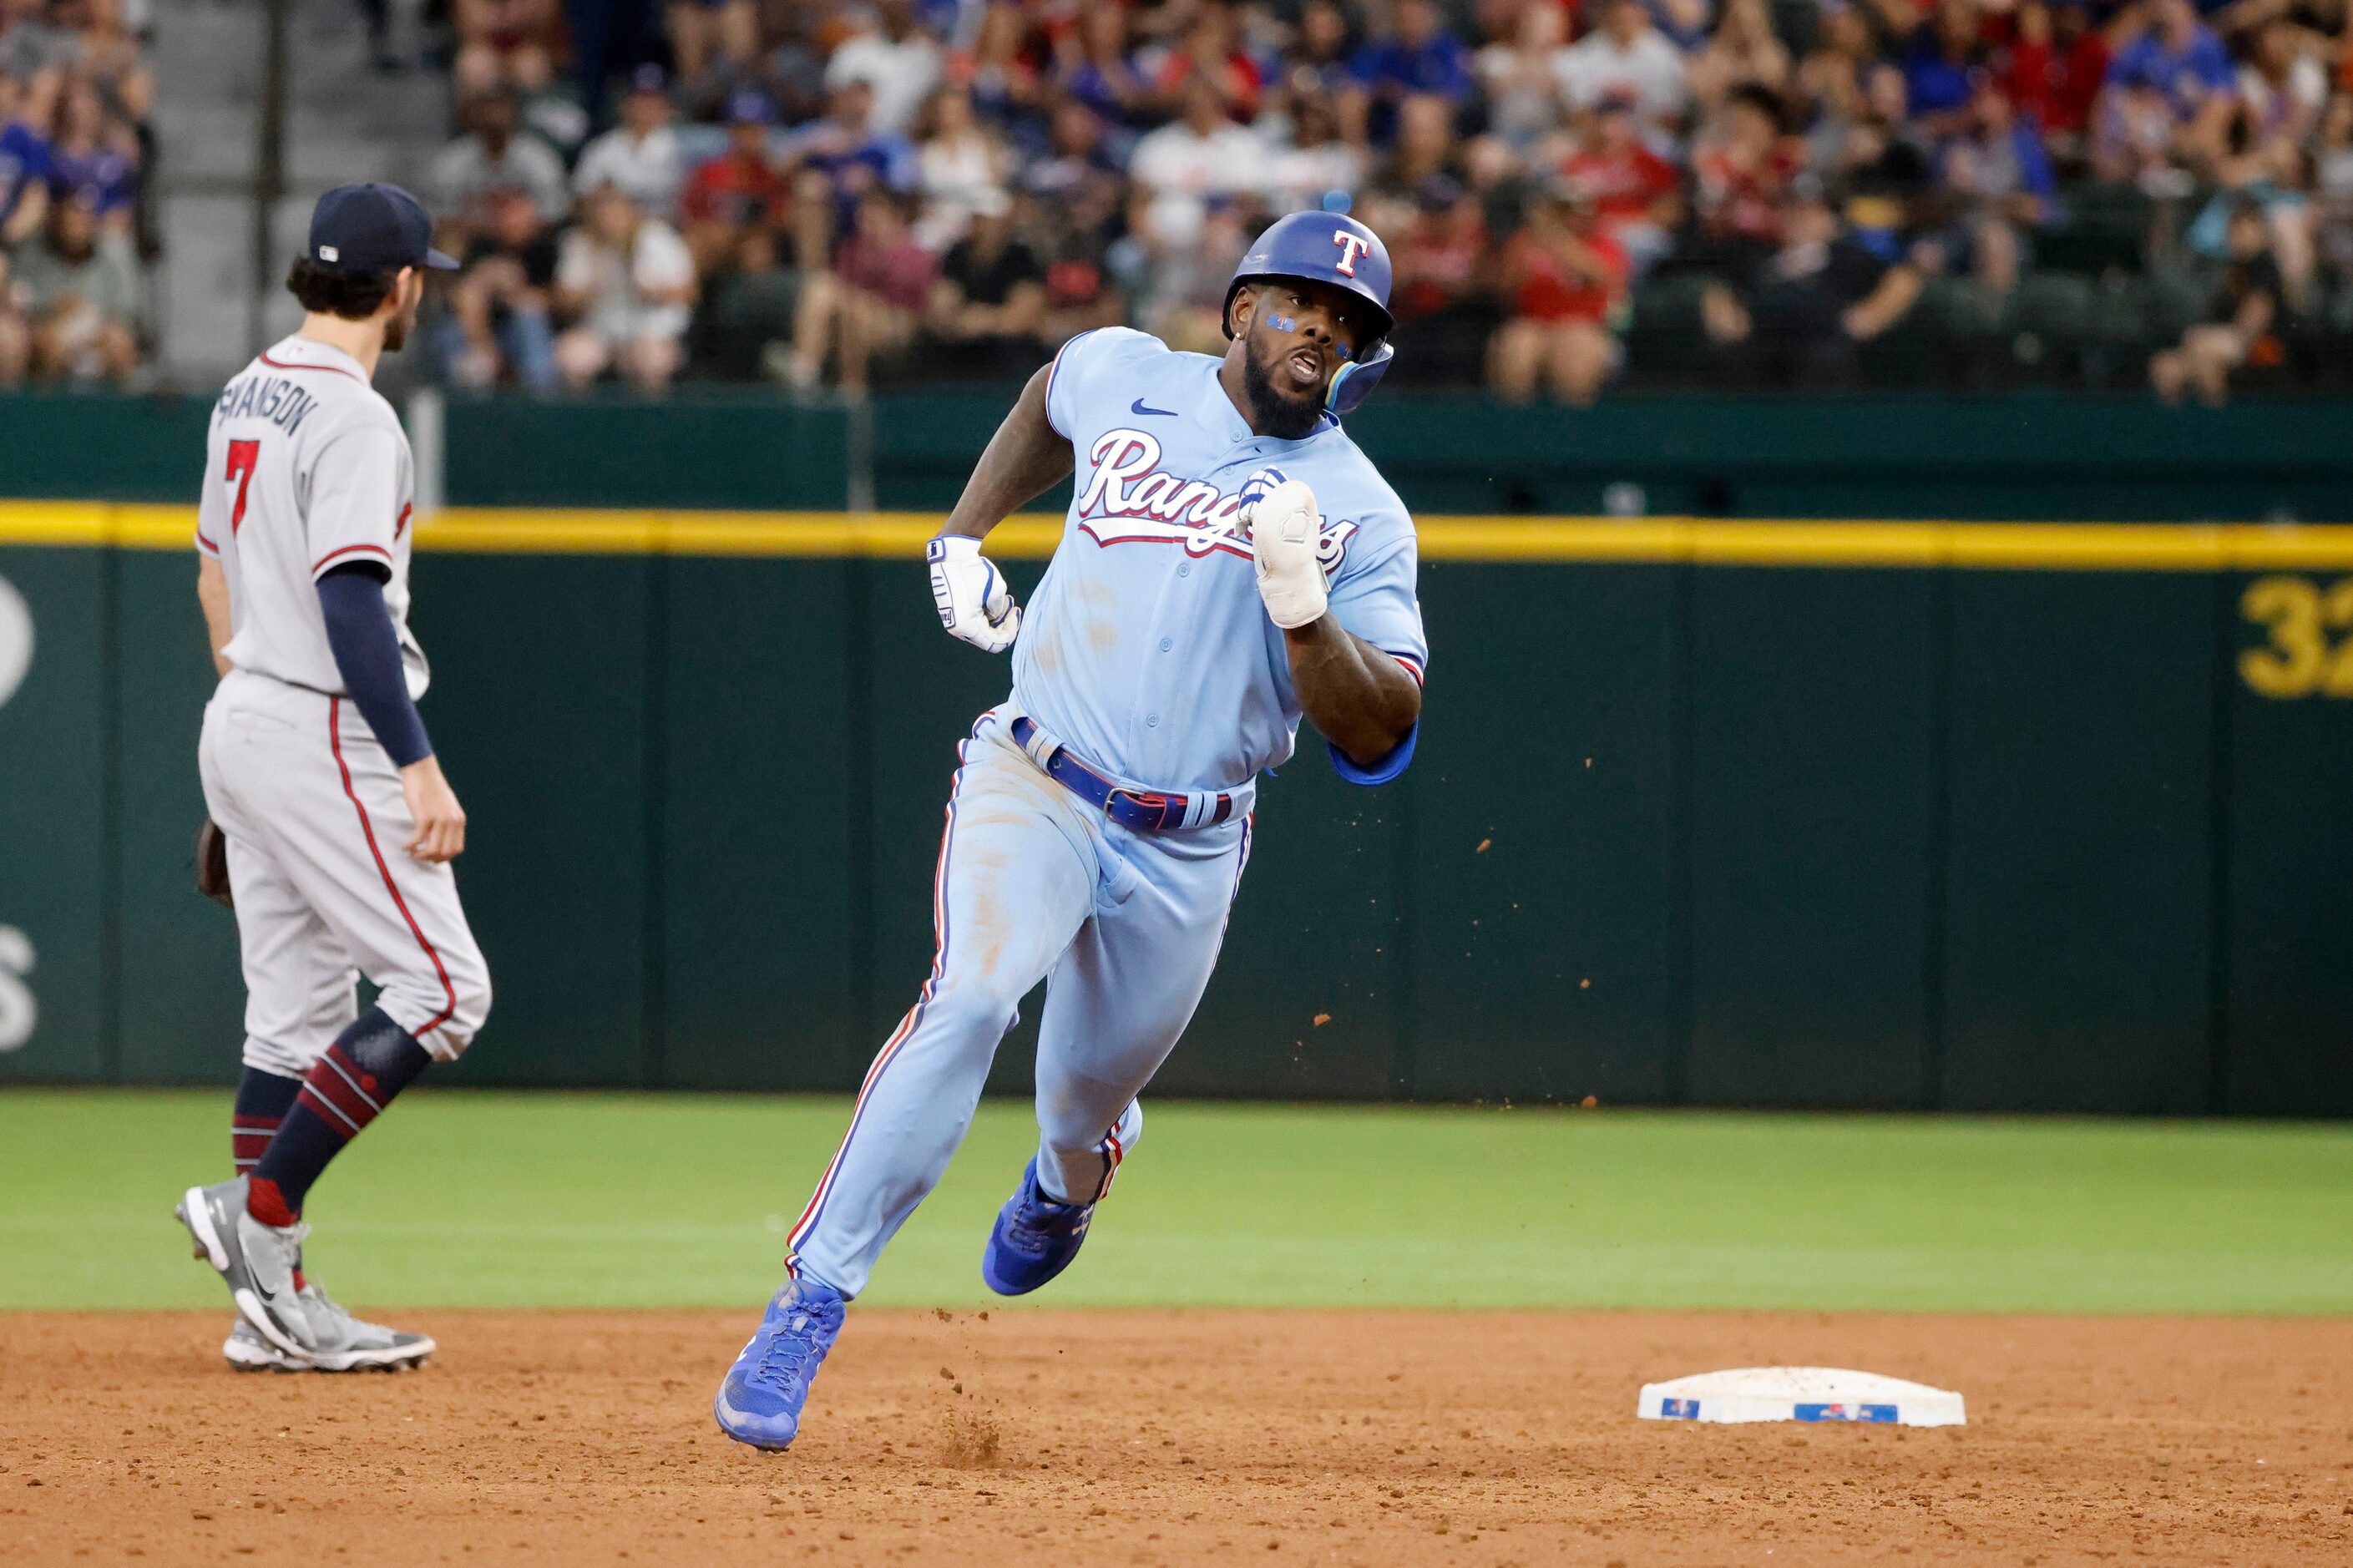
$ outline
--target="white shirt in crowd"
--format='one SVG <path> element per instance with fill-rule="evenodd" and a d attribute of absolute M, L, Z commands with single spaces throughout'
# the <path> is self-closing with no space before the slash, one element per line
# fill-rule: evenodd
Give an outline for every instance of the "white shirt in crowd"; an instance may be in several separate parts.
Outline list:
<path fill-rule="evenodd" d="M 1644 118 L 1661 120 L 1679 113 L 1688 99 L 1686 59 L 1675 45 L 1654 28 L 1646 27 L 1623 49 L 1609 33 L 1600 29 L 1556 54 L 1553 61 L 1564 92 L 1574 108 L 1588 110 L 1612 92 L 1630 93 Z"/>
<path fill-rule="evenodd" d="M 673 217 L 685 176 L 682 156 L 675 130 L 662 124 L 639 140 L 625 127 L 617 126 L 588 142 L 574 173 L 574 189 L 582 195 L 609 183 L 631 197 L 644 212 L 668 219 Z"/>
<path fill-rule="evenodd" d="M 199 500 L 196 547 L 219 560 L 229 591 L 233 634 L 224 651 L 235 668 L 331 695 L 345 695 L 316 589 L 317 579 L 338 565 L 367 562 L 389 574 L 383 594 L 399 637 L 409 695 L 422 698 L 430 678 L 425 656 L 406 625 L 414 471 L 410 447 L 397 416 L 357 361 L 337 349 L 296 334 L 268 348 L 227 384 L 209 420 L 206 479 Z"/>
<path fill-rule="evenodd" d="M 566 234 L 559 253 L 555 282 L 560 289 L 584 290 L 590 298 L 582 323 L 610 344 L 647 338 L 677 339 L 685 332 L 691 318 L 690 305 L 655 303 L 647 297 L 650 291 L 673 289 L 694 281 L 693 259 L 681 237 L 667 223 L 649 217 L 640 222 L 627 253 L 603 241 L 584 226 Z"/>
<path fill-rule="evenodd" d="M 853 81 L 865 81 L 873 90 L 873 103 L 869 123 L 876 130 L 906 133 L 942 77 L 942 53 L 936 41 L 919 31 L 895 43 L 877 29 L 842 42 L 828 62 L 823 81 L 829 90 Z"/>
<path fill-rule="evenodd" d="M 1003 160 L 987 136 L 976 131 L 955 141 L 937 136 L 923 143 L 918 153 L 919 183 L 924 200 L 924 212 L 914 226 L 916 238 L 927 248 L 942 252 L 963 237 L 974 211 L 1001 200 Z"/>
<path fill-rule="evenodd" d="M 2318 61 L 2306 53 L 2293 59 L 2285 81 L 2276 87 L 2251 63 L 2240 66 L 2237 79 L 2240 95 L 2259 128 L 2274 131 L 2299 115 L 2319 110 L 2328 97 L 2327 73 Z"/>
<path fill-rule="evenodd" d="M 450 142 L 435 157 L 428 174 L 428 188 L 438 212 L 456 214 L 489 191 L 517 188 L 528 194 L 543 222 L 559 222 L 570 208 L 570 195 L 562 161 L 548 145 L 525 131 L 512 136 L 501 154 L 493 155 L 480 136 L 469 133 Z"/>
<path fill-rule="evenodd" d="M 1168 244 L 1189 244 L 1199 232 L 1209 197 L 1266 190 L 1270 171 L 1270 153 L 1263 141 L 1249 128 L 1225 121 L 1206 135 L 1198 135 L 1181 120 L 1146 133 L 1136 144 L 1129 166 L 1130 176 L 1152 193 L 1146 218 L 1157 238 Z"/>
<path fill-rule="evenodd" d="M 1268 159 L 1267 187 L 1274 211 L 1293 211 L 1320 208 L 1326 194 L 1335 190 L 1354 194 L 1364 178 L 1364 155 L 1356 148 L 1335 140 L 1307 148 L 1278 142 Z"/>
<path fill-rule="evenodd" d="M 1508 43 L 1496 43 L 1479 49 L 1472 65 L 1487 99 L 1490 128 L 1512 147 L 1525 147 L 1552 131 L 1558 122 L 1558 100 L 1562 92 L 1557 48 L 1546 53 L 1532 53 Z"/>

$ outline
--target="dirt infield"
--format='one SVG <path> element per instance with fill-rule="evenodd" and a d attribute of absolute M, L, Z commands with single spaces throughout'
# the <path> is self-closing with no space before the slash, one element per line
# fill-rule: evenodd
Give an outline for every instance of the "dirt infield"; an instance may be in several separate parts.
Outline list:
<path fill-rule="evenodd" d="M 714 1563 L 742 1562 L 1174 1563 L 1241 1558 L 1377 1563 L 1804 1564 L 1846 1561 L 2283 1564 L 2353 1562 L 2353 1322 L 1778 1315 L 1134 1312 L 931 1314 L 859 1312 L 820 1380 L 807 1431 L 789 1456 L 762 1457 L 718 1436 L 707 1403 L 754 1314 L 416 1314 L 443 1352 L 421 1373 L 338 1377 L 230 1373 L 217 1358 L 221 1315 L 0 1315 L 0 1559 L 15 1564 L 111 1561 Z M 1965 1429 L 1704 1427 L 1633 1419 L 1639 1383 L 1699 1370 L 1769 1362 L 1857 1365 L 1963 1390 L 1973 1423 Z"/>

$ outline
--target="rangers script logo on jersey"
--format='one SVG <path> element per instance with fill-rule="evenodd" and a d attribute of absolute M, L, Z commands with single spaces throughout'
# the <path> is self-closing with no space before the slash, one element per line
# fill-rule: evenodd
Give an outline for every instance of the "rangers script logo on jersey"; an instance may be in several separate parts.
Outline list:
<path fill-rule="evenodd" d="M 1238 515 L 1242 497 L 1199 479 L 1187 480 L 1161 470 L 1162 445 L 1153 435 L 1122 426 L 1105 432 L 1089 447 L 1092 473 L 1077 503 L 1078 528 L 1100 546 L 1143 542 L 1180 544 L 1196 559 L 1220 552 L 1249 561 L 1255 557 Z M 1359 524 L 1319 515 L 1318 562 L 1328 577 L 1339 568 Z"/>

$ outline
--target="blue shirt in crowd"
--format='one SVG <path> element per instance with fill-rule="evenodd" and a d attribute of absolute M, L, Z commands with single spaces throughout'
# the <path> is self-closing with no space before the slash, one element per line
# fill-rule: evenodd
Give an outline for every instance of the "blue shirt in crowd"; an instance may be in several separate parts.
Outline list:
<path fill-rule="evenodd" d="M 2167 96 L 2179 117 L 2192 117 L 2213 93 L 2230 89 L 2236 77 L 2224 46 L 2213 31 L 2199 24 L 2182 50 L 2168 49 L 2156 29 L 2147 30 L 2119 52 L 2109 67 L 2107 80 L 2116 86 L 2153 88 Z"/>
<path fill-rule="evenodd" d="M 0 223 L 13 216 L 26 190 L 36 181 L 47 179 L 51 166 L 49 142 L 28 126 L 17 121 L 0 126 Z"/>
<path fill-rule="evenodd" d="M 95 215 L 103 216 L 131 207 L 136 199 L 138 179 L 136 166 L 129 157 L 113 148 L 100 146 L 86 153 L 75 153 L 60 149 L 53 151 L 49 178 L 55 189 L 66 197 L 83 201 Z"/>
<path fill-rule="evenodd" d="M 1405 93 L 1432 93 L 1457 101 L 1469 96 L 1473 84 L 1469 54 L 1461 43 L 1441 28 L 1418 47 L 1395 39 L 1367 43 L 1357 51 L 1350 64 L 1353 75 L 1366 87 L 1394 86 Z"/>
<path fill-rule="evenodd" d="M 1973 77 L 1983 68 L 1972 58 L 1957 62 L 1947 58 L 1942 40 L 1933 26 L 1923 24 L 1915 32 L 1901 66 L 1905 79 L 1910 112 L 1915 116 L 1947 113 L 1967 107 L 1973 94 Z"/>

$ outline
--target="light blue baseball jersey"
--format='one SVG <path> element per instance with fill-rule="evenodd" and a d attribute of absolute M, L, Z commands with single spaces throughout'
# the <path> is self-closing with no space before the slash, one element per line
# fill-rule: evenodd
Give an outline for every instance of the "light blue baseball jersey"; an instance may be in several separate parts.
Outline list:
<path fill-rule="evenodd" d="M 1410 514 L 1367 458 L 1329 416 L 1305 439 L 1290 441 L 1255 435 L 1218 381 L 1219 359 L 1168 350 L 1158 339 L 1124 328 L 1105 328 L 1071 340 L 1049 371 L 1047 417 L 1075 449 L 1074 497 L 1053 562 L 1029 603 L 1014 653 L 1015 701 L 1086 761 L 1139 784 L 1172 790 L 1230 789 L 1291 757 L 1301 715 L 1282 638 L 1259 596 L 1250 546 L 1235 517 L 1245 480 L 1268 466 L 1311 486 L 1322 516 L 1319 552 L 1330 586 L 1330 606 L 1346 629 L 1395 657 L 1419 681 L 1428 658 L 1416 589 L 1417 543 Z"/>

